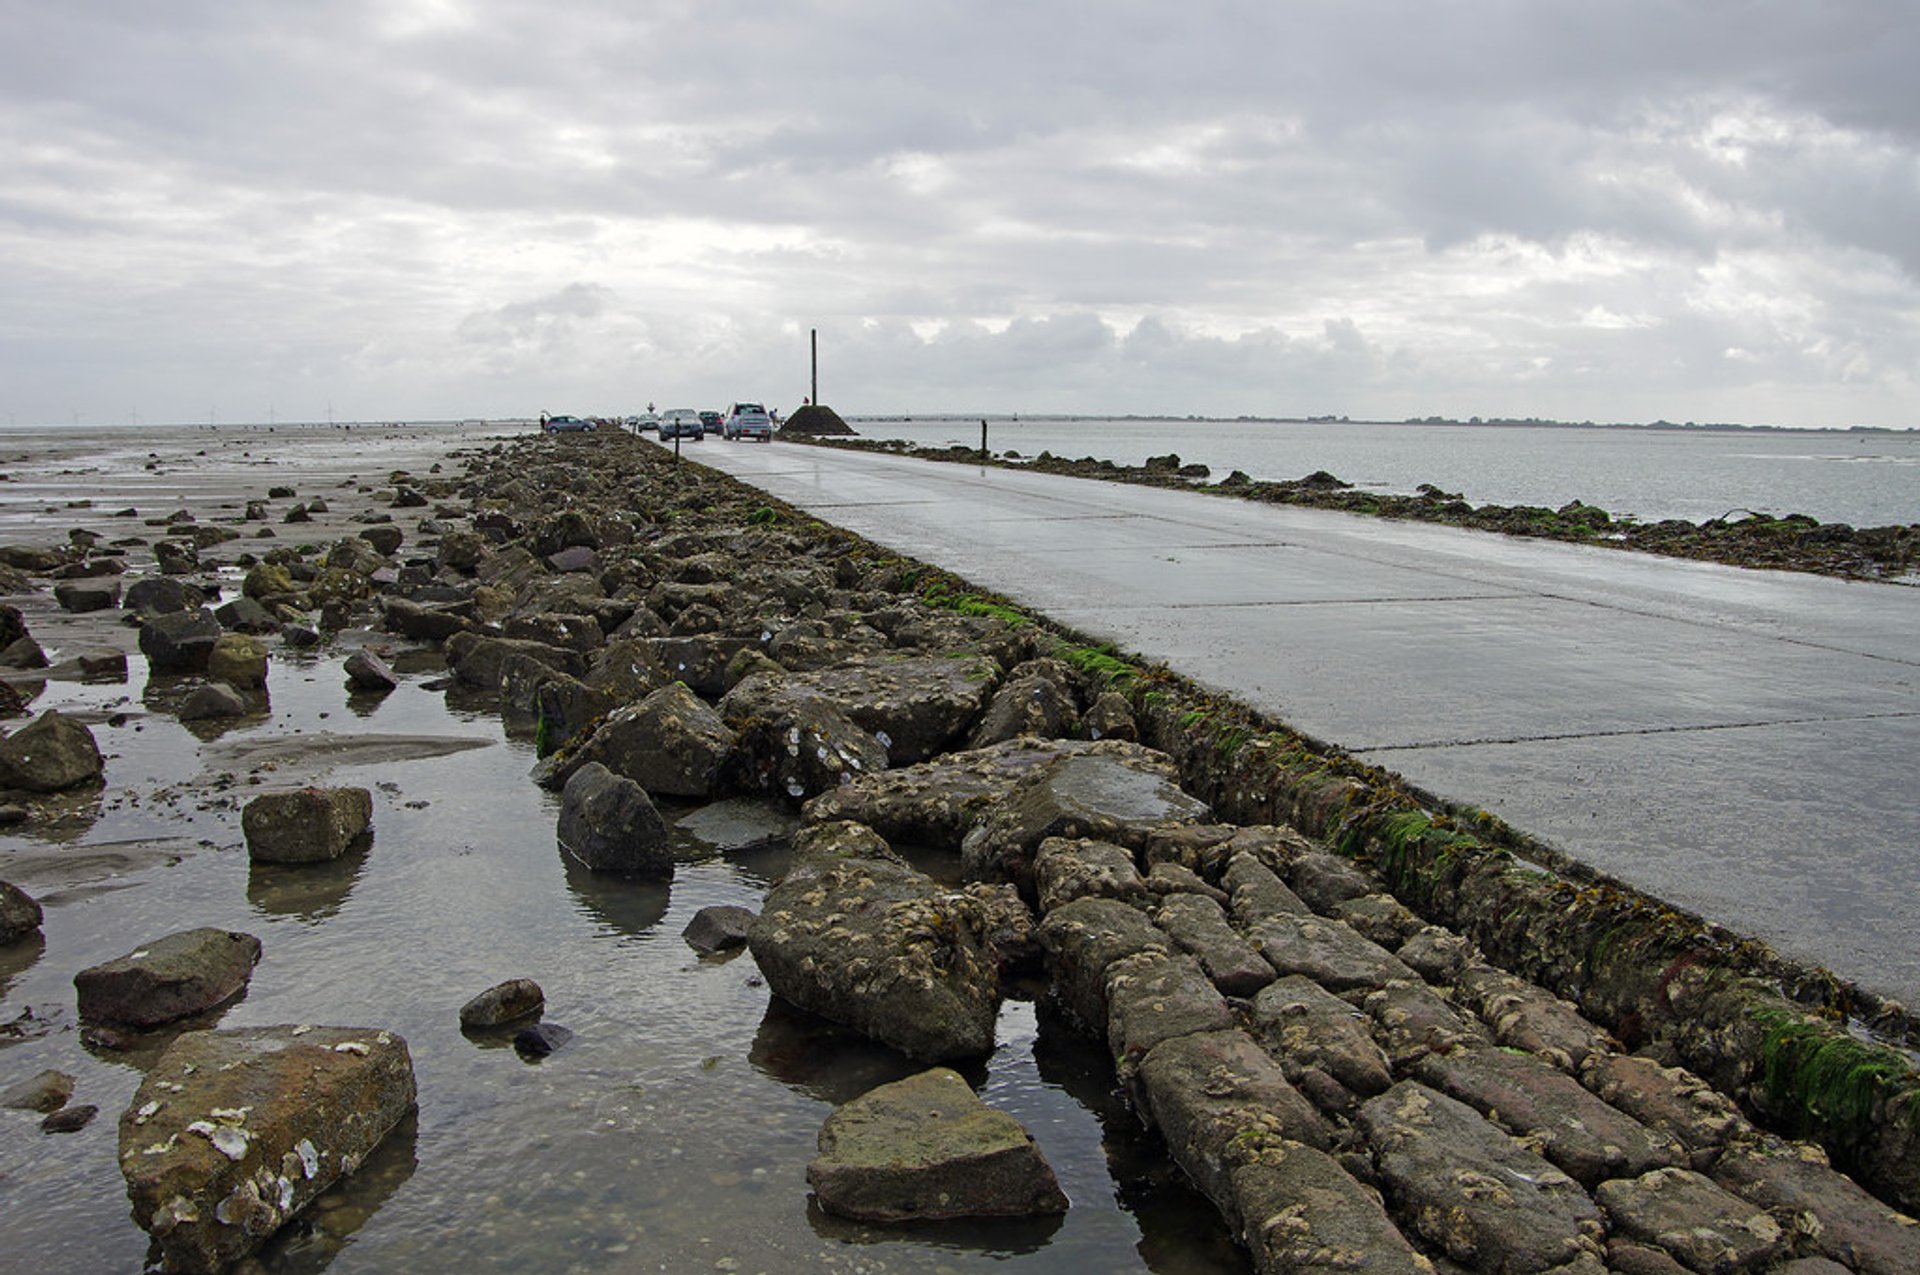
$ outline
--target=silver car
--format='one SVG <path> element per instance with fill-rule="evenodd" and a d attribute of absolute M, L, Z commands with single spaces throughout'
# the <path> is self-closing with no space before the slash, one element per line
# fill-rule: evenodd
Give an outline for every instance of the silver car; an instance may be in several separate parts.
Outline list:
<path fill-rule="evenodd" d="M 658 429 L 658 435 L 662 442 L 680 438 L 698 441 L 704 438 L 705 428 L 698 412 L 691 409 L 671 409 L 661 414 Z"/>
<path fill-rule="evenodd" d="M 770 443 L 773 431 L 771 416 L 761 404 L 741 402 L 730 405 L 723 421 L 722 431 L 724 439 L 738 441 L 744 439 Z"/>

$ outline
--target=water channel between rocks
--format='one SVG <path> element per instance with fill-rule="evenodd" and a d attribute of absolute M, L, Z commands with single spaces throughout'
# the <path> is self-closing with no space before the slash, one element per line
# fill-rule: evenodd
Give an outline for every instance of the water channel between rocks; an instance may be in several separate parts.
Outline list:
<path fill-rule="evenodd" d="M 1247 1270 L 1217 1218 L 1118 1099 L 1105 1053 L 1028 1000 L 1007 1002 L 995 1054 L 969 1074 L 985 1099 L 1027 1124 L 1073 1202 L 1064 1219 L 884 1230 L 827 1218 L 811 1205 L 803 1171 L 832 1105 L 920 1069 L 903 1056 L 772 1001 L 748 955 L 700 959 L 679 935 L 692 913 L 711 903 L 756 906 L 786 865 L 779 812 L 737 803 L 666 811 L 679 825 L 680 871 L 669 888 L 588 873 L 566 862 L 554 841 L 558 798 L 531 783 L 532 741 L 508 737 L 496 712 L 423 687 L 435 670 L 419 666 L 384 700 L 347 695 L 339 650 L 307 657 L 275 648 L 268 715 L 203 739 L 175 720 L 137 653 L 126 684 L 51 683 L 32 706 L 82 713 L 107 757 L 106 790 L 66 801 L 64 816 L 0 838 L 0 873 L 43 901 L 45 940 L 0 951 L 0 1085 L 54 1067 L 78 1078 L 73 1102 L 98 1105 L 101 1114 L 77 1134 L 43 1135 L 28 1112 L 0 1111 L 0 1270 L 138 1272 L 149 1242 L 132 1221 L 116 1160 L 116 1122 L 155 1053 L 89 1047 L 76 1021 L 73 973 L 173 931 L 212 925 L 257 934 L 265 952 L 245 995 L 197 1027 L 302 1023 L 389 1028 L 408 1040 L 418 1077 L 419 1108 L 364 1166 L 283 1231 L 248 1269 L 276 1272 L 495 1269 L 518 1271 L 1149 1271 L 1195 1275 Z M 258 790 L 318 781 L 369 786 L 376 796 L 372 846 L 321 868 L 249 869 L 238 810 Z M 534 977 L 546 990 L 548 1019 L 578 1034 L 539 1063 L 524 1062 L 505 1039 L 464 1036 L 456 1012 L 471 994 L 513 976 Z"/>

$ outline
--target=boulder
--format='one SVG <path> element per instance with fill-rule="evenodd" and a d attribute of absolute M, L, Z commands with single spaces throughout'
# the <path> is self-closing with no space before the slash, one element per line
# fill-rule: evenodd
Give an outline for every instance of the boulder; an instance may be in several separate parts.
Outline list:
<path fill-rule="evenodd" d="M 832 667 L 777 677 L 782 693 L 814 692 L 830 701 L 887 747 L 891 763 L 904 765 L 922 761 L 952 747 L 979 717 L 999 678 L 999 666 L 990 658 L 977 656 L 861 656 Z M 745 680 L 727 695 L 757 695 L 752 685 L 767 674 Z"/>
<path fill-rule="evenodd" d="M 773 991 L 787 1000 L 929 1062 L 978 1057 L 992 1051 L 1000 994 L 997 956 L 984 936 L 989 921 L 979 901 L 964 892 L 947 889 L 899 859 L 879 836 L 860 824 L 840 823 L 808 827 L 796 840 L 793 863 L 786 877 L 770 892 L 749 932 L 750 950 Z"/>
<path fill-rule="evenodd" d="M 502 682 L 504 664 L 509 657 L 516 654 L 528 656 L 570 676 L 580 676 L 585 670 L 585 660 L 578 651 L 533 640 L 486 637 L 471 642 L 453 662 L 453 674 L 465 685 L 496 691 Z"/>
<path fill-rule="evenodd" d="M 30 636 L 23 635 L 0 649 L 0 667 L 19 669 L 36 669 L 48 667 L 49 661 L 43 648 Z"/>
<path fill-rule="evenodd" d="M 139 647 L 154 673 L 164 674 L 204 673 L 214 644 L 223 634 L 221 625 L 210 610 L 202 605 L 193 608 L 155 613 L 143 623 L 139 635 Z"/>
<path fill-rule="evenodd" d="M 1051 837 L 1040 843 L 1034 859 L 1034 875 L 1038 905 L 1043 914 L 1078 897 L 1110 897 L 1137 906 L 1147 903 L 1151 894 L 1138 870 L 1132 850 L 1100 840 Z"/>
<path fill-rule="evenodd" d="M 1691 1167 L 1704 1170 L 1716 1162 L 1734 1139 L 1750 1136 L 1754 1130 L 1732 1101 L 1712 1088 L 1704 1079 L 1678 1067 L 1665 1067 L 1654 1059 L 1627 1054 L 1597 1053 L 1590 1056 L 1579 1072 L 1581 1083 L 1609 1105 L 1678 1140 L 1687 1151 Z M 1916 1249 L 1916 1263 L 1920 1263 L 1920 1249 Z"/>
<path fill-rule="evenodd" d="M 0 1107 L 46 1114 L 59 1110 L 69 1102 L 74 1090 L 75 1078 L 67 1073 L 49 1069 L 10 1086 L 0 1092 Z"/>
<path fill-rule="evenodd" d="M 18 887 L 6 881 L 0 881 L 0 948 L 20 941 L 39 931 L 44 917 L 39 903 Z"/>
<path fill-rule="evenodd" d="M 1043 738 L 1060 738 L 1074 734 L 1079 724 L 1079 716 L 1072 692 L 1072 671 L 1061 661 L 1052 658 L 1032 661 L 1014 668 L 994 694 L 972 732 L 967 746 L 975 749 L 1025 735 Z"/>
<path fill-rule="evenodd" d="M 1755 1137 L 1737 1141 L 1715 1162 L 1711 1175 L 1722 1187 L 1767 1210 L 1802 1238 L 1802 1250 L 1831 1258 L 1864 1275 L 1907 1275 L 1920 1270 L 1920 1223 L 1892 1209 L 1849 1178 L 1829 1166 L 1823 1153 L 1810 1144 L 1785 1144 L 1776 1139 Z"/>
<path fill-rule="evenodd" d="M 51 709 L 0 742 L 0 787 L 39 792 L 61 791 L 100 780 L 105 764 L 90 730 L 77 720 Z"/>
<path fill-rule="evenodd" d="M 205 1273 L 224 1271 L 257 1248 L 341 1177 L 354 1171 L 413 1106 L 416 1088 L 407 1044 L 391 1032 L 365 1028 L 276 1026 L 184 1033 L 162 1053 L 119 1120 L 119 1158 L 135 1221 L 153 1237 L 169 1271 Z"/>
<path fill-rule="evenodd" d="M 124 610 L 145 616 L 184 611 L 192 611 L 204 605 L 207 599 L 203 591 L 192 585 L 170 577 L 140 579 L 128 587 L 123 596 L 122 603 Z"/>
<path fill-rule="evenodd" d="M 814 693 L 739 699 L 738 692 L 754 687 L 780 687 L 779 678 L 750 677 L 720 702 L 721 717 L 737 734 L 730 772 L 735 784 L 744 790 L 768 792 L 797 802 L 888 767 L 888 750 L 831 701 Z"/>
<path fill-rule="evenodd" d="M 228 631 L 259 634 L 271 634 L 279 629 L 279 622 L 273 612 L 256 600 L 243 595 L 216 608 L 213 615 Z"/>
<path fill-rule="evenodd" d="M 1251 997 L 1276 978 L 1271 966 L 1231 927 L 1219 902 L 1205 894 L 1184 891 L 1165 894 L 1154 913 L 1154 919 L 1180 949 L 1196 957 L 1216 987 L 1229 996 Z M 1157 864 L 1147 882 L 1150 886 L 1172 874 L 1177 865 Z"/>
<path fill-rule="evenodd" d="M 241 690 L 257 690 L 266 687 L 268 672 L 268 648 L 259 638 L 236 632 L 226 632 L 217 637 L 208 653 L 206 674 L 210 680 L 227 684 Z"/>
<path fill-rule="evenodd" d="M 962 867 L 971 878 L 1013 881 L 1025 893 L 1033 890 L 1033 855 L 1048 837 L 1095 838 L 1138 849 L 1152 830 L 1168 824 L 1202 822 L 1209 814 L 1206 803 L 1181 791 L 1173 764 L 1166 756 L 1135 746 L 1125 753 L 1112 751 L 1063 756 L 1031 773 L 991 815 L 968 833 L 962 843 Z"/>
<path fill-rule="evenodd" d="M 1293 1079 L 1310 1067 L 1325 1073 L 1353 1095 L 1367 1099 L 1385 1091 L 1393 1081 L 1387 1058 L 1375 1042 L 1366 1016 L 1303 976 L 1293 975 L 1269 984 L 1254 997 L 1249 1028 Z"/>
<path fill-rule="evenodd" d="M 1462 1103 L 1411 1081 L 1404 1081 L 1363 1105 L 1357 1124 L 1372 1151 L 1383 1189 L 1423 1239 L 1453 1260 L 1479 1270 L 1525 1275 L 1551 1271 L 1596 1251 L 1605 1227 L 1598 1208 L 1578 1184 Z"/>
<path fill-rule="evenodd" d="M 937 1068 L 874 1089 L 840 1107 L 827 1119 L 818 1136 L 819 1156 L 807 1165 L 807 1178 L 823 1211 L 872 1223 L 982 1217 L 1020 1217 L 1065 1212 L 1068 1202 L 1032 1137 L 1015 1117 L 985 1106 L 961 1077 L 949 1068 Z"/>
<path fill-rule="evenodd" d="M 1164 954 L 1170 950 L 1170 940 L 1141 911 L 1114 899 L 1088 897 L 1068 902 L 1048 913 L 1037 930 L 1037 939 L 1045 950 L 1048 969 L 1068 1011 L 1087 1034 L 1104 1039 L 1107 1032 L 1107 970 L 1123 958 L 1150 952 Z"/>
<path fill-rule="evenodd" d="M 1693 1170 L 1669 1167 L 1653 1170 L 1638 1177 L 1600 1182 L 1594 1194 L 1617 1233 L 1662 1248 L 1691 1270 L 1709 1275 L 1762 1270 L 1783 1253 L 1784 1235 L 1780 1226 L 1764 1209 L 1732 1195 Z"/>
<path fill-rule="evenodd" d="M 710 905 L 697 911 L 683 930 L 683 938 L 696 951 L 704 955 L 735 949 L 746 945 L 756 914 L 748 908 L 736 905 Z"/>
<path fill-rule="evenodd" d="M 578 767 L 564 787 L 557 834 L 561 847 L 584 866 L 595 871 L 614 872 L 657 879 L 671 879 L 674 867 L 666 824 L 640 784 L 615 774 L 596 761 Z"/>
<path fill-rule="evenodd" d="M 106 579 L 62 580 L 55 585 L 53 591 L 56 602 L 66 611 L 72 613 L 83 613 L 110 609 L 120 605 L 121 587 L 118 580 Z"/>
<path fill-rule="evenodd" d="M 233 687 L 223 682 L 209 682 L 195 688 L 182 702 L 177 714 L 180 721 L 198 721 L 226 719 L 244 716 L 250 711 L 246 699 Z"/>
<path fill-rule="evenodd" d="M 389 596 L 382 601 L 385 625 L 388 630 L 410 639 L 421 641 L 440 641 L 473 627 L 470 604 L 438 605 L 423 604 L 406 598 Z"/>
<path fill-rule="evenodd" d="M 566 1045 L 575 1035 L 573 1030 L 557 1023 L 541 1022 L 523 1029 L 514 1036 L 513 1045 L 517 1054 L 529 1061 L 537 1061 L 550 1055 Z"/>
<path fill-rule="evenodd" d="M 389 557 L 396 552 L 404 541 L 404 532 L 400 527 L 389 524 L 381 524 L 363 528 L 359 534 L 378 554 Z"/>
<path fill-rule="evenodd" d="M 496 1028 L 523 1019 L 539 1015 L 544 1009 L 544 992 L 537 982 L 523 977 L 502 982 L 470 999 L 459 1011 L 459 1022 L 464 1029 L 480 1030 Z"/>
<path fill-rule="evenodd" d="M 574 769 L 589 762 L 599 762 L 618 775 L 634 780 L 651 794 L 697 798 L 709 797 L 717 788 L 721 769 L 733 748 L 736 736 L 715 711 L 679 682 L 652 693 L 645 700 L 609 713 L 592 733 L 536 776 L 549 786 L 566 781 Z"/>
<path fill-rule="evenodd" d="M 1125 696 L 1115 691 L 1105 691 L 1098 696 L 1082 716 L 1081 725 L 1088 738 L 1096 740 L 1107 739 L 1130 741 L 1138 739 L 1138 729 L 1130 703 Z"/>
<path fill-rule="evenodd" d="M 1241 1149 L 1240 1161 L 1229 1172 L 1230 1207 L 1222 1211 L 1239 1218 L 1238 1236 L 1253 1258 L 1255 1271 L 1277 1275 L 1312 1275 L 1323 1272 L 1363 1272 L 1369 1275 L 1430 1275 L 1435 1267 L 1412 1246 L 1387 1215 L 1377 1193 L 1350 1177 L 1333 1157 L 1313 1147 L 1269 1135 Z M 1597 1268 L 1587 1273 L 1568 1266 L 1560 1275 L 1604 1275 Z"/>
<path fill-rule="evenodd" d="M 373 808 L 370 790 L 362 787 L 309 788 L 263 794 L 247 803 L 242 812 L 242 825 L 251 861 L 279 863 L 311 863 L 336 859 L 369 828 Z"/>
<path fill-rule="evenodd" d="M 171 576 L 190 574 L 200 569 L 197 547 L 191 542 L 169 537 L 156 540 L 152 546 L 156 564 L 164 575 Z"/>
<path fill-rule="evenodd" d="M 397 688 L 398 679 L 386 662 L 370 650 L 361 648 L 349 655 L 344 663 L 344 671 L 349 689 L 356 692 L 382 694 Z"/>
<path fill-rule="evenodd" d="M 1234 1015 L 1195 959 L 1184 953 L 1148 951 L 1117 960 L 1106 968 L 1109 1055 L 1124 1073 L 1150 1050 L 1169 1038 L 1228 1029 L 1234 1027 Z"/>
<path fill-rule="evenodd" d="M 259 939 L 248 934 L 209 927 L 175 933 L 147 944 L 122 957 L 79 971 L 74 977 L 81 1019 L 145 1029 L 211 1009 L 238 994 L 247 984 L 262 952 Z"/>

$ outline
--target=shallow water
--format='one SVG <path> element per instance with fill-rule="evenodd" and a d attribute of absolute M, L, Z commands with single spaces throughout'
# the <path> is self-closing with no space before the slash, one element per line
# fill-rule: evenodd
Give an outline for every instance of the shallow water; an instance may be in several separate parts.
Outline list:
<path fill-rule="evenodd" d="M 264 955 L 244 996 L 195 1026 L 307 1022 L 392 1029 L 409 1042 L 419 1082 L 419 1111 L 352 1177 L 325 1195 L 262 1254 L 264 1271 L 787 1272 L 1157 1271 L 1172 1275 L 1218 1275 L 1247 1269 L 1209 1207 L 1191 1192 L 1115 1096 L 1104 1047 L 1075 1036 L 1028 1000 L 1006 1004 L 996 1053 L 968 1073 L 988 1101 L 1026 1122 L 1073 1202 L 1064 1219 L 883 1230 L 824 1217 L 811 1207 L 803 1171 L 832 1104 L 918 1069 L 910 1060 L 771 1000 L 748 955 L 703 960 L 679 936 L 691 914 L 710 903 L 755 906 L 785 867 L 785 812 L 737 803 L 671 809 L 682 865 L 671 886 L 630 882 L 571 867 L 554 844 L 557 797 L 531 784 L 532 741 L 509 737 L 492 711 L 425 688 L 432 661 L 412 661 L 402 687 L 382 699 L 348 695 L 338 653 L 307 657 L 275 650 L 268 712 L 227 730 L 188 731 L 167 712 L 178 687 L 150 680 L 135 653 L 129 683 L 51 684 L 35 705 L 85 713 L 108 760 L 105 791 L 62 800 L 60 817 L 0 837 L 0 872 L 44 902 L 44 942 L 0 951 L 0 1087 L 53 1067 L 78 1078 L 73 1102 L 101 1108 L 81 1133 L 43 1136 L 33 1114 L 0 1110 L 0 1269 L 140 1271 L 148 1242 L 132 1221 L 116 1161 L 116 1122 L 164 1038 L 124 1051 L 88 1046 L 75 1019 L 72 974 L 166 933 L 204 925 L 246 930 L 263 940 Z M 376 794 L 371 845 L 320 868 L 250 868 L 238 811 L 263 785 L 365 784 Z M 524 1062 L 504 1037 L 463 1034 L 456 1013 L 470 995 L 517 975 L 543 985 L 548 1019 L 578 1034 L 546 1060 Z M 3 511 L 0 540 L 33 521 L 66 525 L 32 496 Z M 54 615 L 28 617 L 55 659 L 75 640 Z M 145 508 L 168 479 L 149 476 L 123 492 Z M 334 455 L 342 466 L 368 462 L 349 448 Z"/>
<path fill-rule="evenodd" d="M 1837 431 L 1659 431 L 1628 429 L 1413 425 L 1358 422 L 990 419 L 987 444 L 993 451 L 1108 459 L 1131 466 L 1167 452 L 1208 465 L 1217 480 L 1237 468 L 1259 480 L 1290 480 L 1323 469 L 1359 487 L 1406 495 L 1429 482 L 1478 504 L 1559 506 L 1577 500 L 1644 521 L 1677 518 L 1698 522 L 1742 509 L 1777 516 L 1793 513 L 1862 527 L 1920 522 L 1920 431 L 1856 434 Z M 899 437 L 930 446 L 980 445 L 979 421 L 858 419 L 849 422 L 866 438 Z"/>

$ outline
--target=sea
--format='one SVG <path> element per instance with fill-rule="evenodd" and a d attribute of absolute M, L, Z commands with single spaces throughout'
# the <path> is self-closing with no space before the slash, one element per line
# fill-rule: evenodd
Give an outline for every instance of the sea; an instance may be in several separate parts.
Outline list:
<path fill-rule="evenodd" d="M 993 452 L 1099 458 L 1132 465 L 1168 452 L 1208 466 L 1217 480 L 1237 468 L 1257 480 L 1289 480 L 1323 470 L 1360 488 L 1407 495 L 1427 483 L 1479 504 L 1560 506 L 1576 500 L 1645 522 L 1676 518 L 1698 522 L 1744 511 L 1773 516 L 1801 513 L 1822 521 L 1863 527 L 1920 522 L 1920 431 L 1848 431 L 1302 421 L 988 417 L 987 445 Z M 927 446 L 980 445 L 980 417 L 847 418 L 862 437 L 903 439 Z"/>

